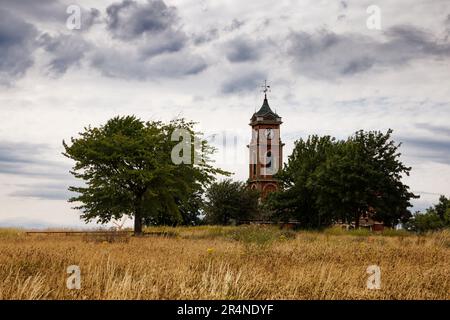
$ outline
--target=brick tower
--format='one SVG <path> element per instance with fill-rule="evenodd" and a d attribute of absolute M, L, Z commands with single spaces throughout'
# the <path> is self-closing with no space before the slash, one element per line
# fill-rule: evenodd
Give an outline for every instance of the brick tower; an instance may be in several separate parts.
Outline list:
<path fill-rule="evenodd" d="M 249 151 L 249 179 L 248 181 L 250 188 L 260 190 L 263 199 L 269 193 L 278 190 L 278 181 L 273 177 L 282 166 L 282 149 L 284 145 L 281 141 L 280 136 L 280 126 L 282 123 L 281 118 L 274 112 L 270 108 L 267 97 L 268 86 L 264 85 L 264 91 L 265 95 L 262 107 L 257 112 L 253 114 L 249 124 L 252 128 L 252 136 L 250 144 L 248 145 Z"/>

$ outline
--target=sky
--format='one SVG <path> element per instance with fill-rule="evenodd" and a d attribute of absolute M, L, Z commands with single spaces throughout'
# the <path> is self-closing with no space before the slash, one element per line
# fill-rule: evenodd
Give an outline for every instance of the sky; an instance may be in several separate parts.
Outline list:
<path fill-rule="evenodd" d="M 75 136 L 87 126 L 100 126 L 113 116 L 133 114 L 144 120 L 169 120 L 182 117 L 198 122 L 197 128 L 218 148 L 216 166 L 234 172 L 233 179 L 247 180 L 247 145 L 250 139 L 249 118 L 262 104 L 261 86 L 266 78 L 271 88 L 268 96 L 270 107 L 282 117 L 281 138 L 286 144 L 284 154 L 289 156 L 295 140 L 314 134 L 329 135 L 344 139 L 358 130 L 394 130 L 394 140 L 401 143 L 402 162 L 412 167 L 411 175 L 403 179 L 420 198 L 414 201 L 414 210 L 423 210 L 437 201 L 441 193 L 450 196 L 450 6 L 449 0 L 345 1 L 305 0 L 301 1 L 167 0 L 116 1 L 94 0 L 0 0 L 0 226 L 45 227 L 77 227 L 85 225 L 67 200 L 71 195 L 66 188 L 77 183 L 69 172 L 73 163 L 62 156 L 62 141 Z M 374 18 L 373 5 L 379 11 L 379 29 L 366 21 Z M 77 7 L 80 11 L 80 28 L 74 28 L 77 24 Z"/>

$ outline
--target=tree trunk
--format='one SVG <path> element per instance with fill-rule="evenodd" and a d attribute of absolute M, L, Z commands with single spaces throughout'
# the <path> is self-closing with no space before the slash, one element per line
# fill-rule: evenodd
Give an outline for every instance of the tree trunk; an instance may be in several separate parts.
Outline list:
<path fill-rule="evenodd" d="M 135 213 L 134 228 L 134 235 L 137 236 L 141 236 L 142 234 L 142 216 L 140 211 L 138 210 L 137 209 Z"/>

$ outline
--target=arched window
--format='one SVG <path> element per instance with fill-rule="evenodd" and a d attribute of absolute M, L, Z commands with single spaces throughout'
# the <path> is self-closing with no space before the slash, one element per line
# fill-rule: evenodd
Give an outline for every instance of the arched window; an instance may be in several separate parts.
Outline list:
<path fill-rule="evenodd" d="M 272 166 L 272 155 L 271 151 L 268 151 L 266 155 L 266 159 L 265 166 L 267 168 L 271 168 Z"/>

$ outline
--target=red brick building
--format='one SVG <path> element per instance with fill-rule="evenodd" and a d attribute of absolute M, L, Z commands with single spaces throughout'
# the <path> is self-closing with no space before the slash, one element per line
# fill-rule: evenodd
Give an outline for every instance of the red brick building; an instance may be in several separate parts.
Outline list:
<path fill-rule="evenodd" d="M 252 136 L 250 144 L 248 145 L 249 151 L 249 178 L 248 182 L 250 187 L 260 191 L 263 198 L 269 193 L 278 189 L 278 181 L 273 177 L 282 167 L 282 150 L 284 145 L 281 141 L 280 134 L 281 117 L 270 109 L 266 93 L 263 104 L 259 110 L 251 117 L 249 125 L 252 127 Z"/>

